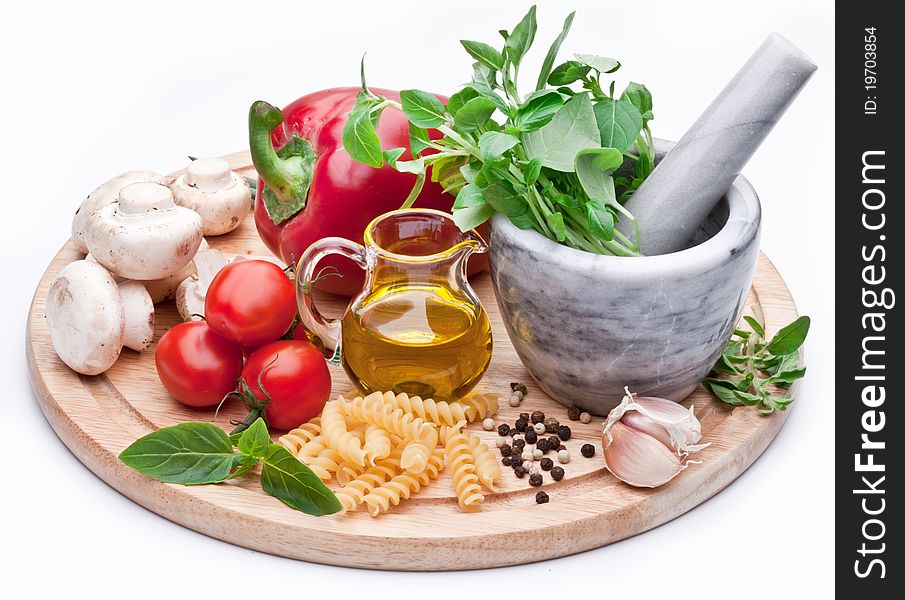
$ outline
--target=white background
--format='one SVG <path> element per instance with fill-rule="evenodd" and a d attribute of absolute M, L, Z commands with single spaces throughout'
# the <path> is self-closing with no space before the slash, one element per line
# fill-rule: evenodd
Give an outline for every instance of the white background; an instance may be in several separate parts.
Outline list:
<path fill-rule="evenodd" d="M 258 97 L 282 106 L 302 94 L 334 85 L 356 85 L 360 55 L 367 49 L 370 84 L 448 92 L 468 79 L 470 62 L 456 41 L 462 37 L 498 43 L 497 28 L 512 28 L 527 8 L 528 2 L 477 1 L 439 2 L 182 2 L 18 4 L 4 8 L 0 46 L 3 73 L 1 162 L 5 175 L 2 322 L 5 381 L 0 428 L 5 470 L 0 495 L 0 567 L 4 591 L 17 590 L 26 597 L 113 597 L 197 596 L 208 591 L 298 598 L 357 593 L 375 596 L 563 597 L 566 590 L 602 596 L 706 598 L 829 597 L 833 587 L 834 276 L 833 272 L 834 200 L 834 16 L 831 2 L 766 0 L 758 2 L 540 2 L 537 44 L 522 72 L 528 82 L 571 6 L 579 11 L 562 53 L 585 52 L 614 56 L 624 63 L 617 82 L 642 81 L 652 90 L 655 101 L 654 135 L 676 140 L 768 33 L 775 30 L 793 40 L 821 66 L 819 71 L 745 170 L 764 202 L 763 248 L 784 275 L 802 312 L 814 318 L 806 353 L 809 370 L 786 426 L 760 459 L 725 491 L 677 520 L 629 540 L 571 557 L 526 566 L 475 572 L 420 574 L 357 571 L 297 562 L 231 546 L 175 525 L 127 500 L 84 468 L 55 436 L 37 406 L 29 386 L 23 350 L 25 314 L 42 271 L 68 236 L 71 215 L 81 198 L 102 181 L 122 171 L 141 168 L 167 172 L 183 166 L 185 154 L 218 155 L 246 147 L 246 108 Z"/>

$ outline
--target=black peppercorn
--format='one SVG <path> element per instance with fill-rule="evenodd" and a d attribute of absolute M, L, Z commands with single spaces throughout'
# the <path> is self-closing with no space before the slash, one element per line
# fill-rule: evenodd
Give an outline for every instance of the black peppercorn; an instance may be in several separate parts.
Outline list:
<path fill-rule="evenodd" d="M 542 485 L 543 481 L 542 475 L 539 473 L 535 473 L 529 476 L 529 481 L 530 485 L 534 486 L 538 486 Z"/>
<path fill-rule="evenodd" d="M 540 462 L 540 466 L 542 470 L 548 471 L 552 469 L 554 465 L 553 461 L 549 458 L 543 458 Z"/>
<path fill-rule="evenodd" d="M 511 457 L 507 456 L 505 456 L 501 461 L 504 466 L 511 466 Z"/>
<path fill-rule="evenodd" d="M 575 406 L 568 408 L 567 414 L 568 418 L 574 421 L 579 420 L 581 412 L 581 409 Z"/>
<path fill-rule="evenodd" d="M 528 420 L 523 418 L 519 418 L 515 423 L 515 427 L 517 431 L 522 432 L 526 431 L 528 427 Z"/>
<path fill-rule="evenodd" d="M 528 430 L 525 434 L 525 441 L 530 444 L 535 444 L 538 439 L 537 433 L 533 430 Z"/>
<path fill-rule="evenodd" d="M 524 449 L 526 443 L 524 439 L 516 439 L 518 440 L 514 440 L 512 446 L 515 451 L 517 449 L 519 453 Z"/>
<path fill-rule="evenodd" d="M 564 425 L 560 425 L 557 429 L 557 435 L 562 441 L 566 441 L 570 439 L 572 432 L 569 426 Z"/>
<path fill-rule="evenodd" d="M 531 423 L 535 424 L 543 422 L 545 418 L 545 414 L 541 411 L 534 411 L 531 415 Z"/>
<path fill-rule="evenodd" d="M 524 466 L 520 465 L 516 467 L 515 466 L 514 471 L 515 475 L 519 478 L 523 478 L 527 473 L 527 469 Z"/>
<path fill-rule="evenodd" d="M 543 438 L 539 438 L 536 443 L 536 448 L 540 450 L 545 453 L 549 450 L 548 440 Z"/>
<path fill-rule="evenodd" d="M 504 444 L 504 445 L 500 447 L 500 453 L 503 457 L 507 457 L 511 455 L 512 453 L 512 448 L 509 444 Z"/>
<path fill-rule="evenodd" d="M 522 465 L 523 464 L 523 460 L 520 455 L 515 455 L 510 457 L 511 466 L 514 467 L 518 467 Z"/>
<path fill-rule="evenodd" d="M 582 455 L 587 458 L 593 457 L 595 453 L 595 449 L 594 445 L 590 444 L 584 444 L 580 450 Z"/>
<path fill-rule="evenodd" d="M 521 418 L 525 420 L 526 422 L 530 420 L 530 414 L 526 412 L 522 412 L 519 414 L 519 418 Z"/>
<path fill-rule="evenodd" d="M 502 436 L 508 436 L 510 433 L 511 429 L 510 425 L 504 423 L 500 425 L 499 425 L 497 430 L 499 435 Z"/>
<path fill-rule="evenodd" d="M 558 450 L 561 445 L 561 441 L 559 437 L 554 435 L 547 438 L 547 446 L 549 450 L 554 451 Z"/>
<path fill-rule="evenodd" d="M 565 472 L 563 468 L 559 466 L 556 466 L 551 469 L 551 476 L 555 481 L 559 481 L 563 479 Z"/>
<path fill-rule="evenodd" d="M 549 497 L 547 493 L 543 491 L 541 491 L 537 493 L 535 498 L 537 503 L 540 504 L 548 503 L 549 501 Z"/>

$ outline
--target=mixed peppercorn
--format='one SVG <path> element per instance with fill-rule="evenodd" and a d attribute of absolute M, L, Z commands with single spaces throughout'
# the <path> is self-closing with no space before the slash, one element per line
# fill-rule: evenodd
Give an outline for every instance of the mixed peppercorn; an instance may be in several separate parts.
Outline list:
<path fill-rule="evenodd" d="M 483 424 L 485 430 L 491 431 L 495 429 L 499 436 L 496 444 L 499 449 L 503 465 L 512 468 L 515 475 L 521 479 L 527 475 L 530 486 L 537 487 L 543 485 L 543 471 L 548 472 L 554 481 L 561 481 L 565 475 L 565 469 L 560 465 L 567 464 L 572 458 L 564 443 L 572 437 L 572 429 L 567 425 L 562 424 L 554 417 L 548 417 L 540 410 L 529 413 L 521 412 L 513 424 L 505 423 L 498 424 L 491 419 L 487 419 Z M 512 383 L 509 404 L 513 407 L 519 406 L 528 392 L 527 387 L 519 383 Z M 577 407 L 570 407 L 567 412 L 568 419 L 586 424 L 590 422 L 591 416 Z M 589 458 L 595 455 L 595 447 L 591 444 L 584 444 L 580 449 L 582 456 Z M 537 504 L 549 503 L 549 495 L 541 490 L 535 497 Z M 561 464 L 555 465 L 553 458 L 544 456 L 550 452 L 555 453 L 555 458 Z M 511 444 L 506 438 L 511 437 Z"/>

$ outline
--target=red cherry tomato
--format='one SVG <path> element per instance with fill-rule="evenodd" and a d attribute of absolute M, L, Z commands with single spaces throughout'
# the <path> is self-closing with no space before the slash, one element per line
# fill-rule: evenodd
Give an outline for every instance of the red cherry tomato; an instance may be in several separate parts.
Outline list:
<path fill-rule="evenodd" d="M 294 288 L 290 280 L 280 267 L 270 262 L 258 260 L 242 260 L 227 265 L 215 276 L 207 292 L 205 306 L 205 317 L 209 327 L 221 335 L 243 346 L 259 346 L 278 339 L 290 328 L 297 313 Z"/>
<path fill-rule="evenodd" d="M 161 382 L 170 394 L 183 404 L 194 407 L 204 407 L 215 406 L 230 392 L 234 389 L 242 368 L 243 360 L 241 349 L 235 344 L 212 331 L 205 322 L 196 321 L 179 324 L 165 333 L 158 342 L 155 355 L 156 368 Z"/>
<path fill-rule="evenodd" d="M 319 415 L 330 396 L 331 379 L 329 370 L 322 354 L 311 343 L 295 340 L 279 340 L 258 348 L 248 359 L 242 371 L 242 378 L 258 402 L 266 402 L 268 394 L 270 399 L 264 411 L 270 430 L 289 430 Z"/>

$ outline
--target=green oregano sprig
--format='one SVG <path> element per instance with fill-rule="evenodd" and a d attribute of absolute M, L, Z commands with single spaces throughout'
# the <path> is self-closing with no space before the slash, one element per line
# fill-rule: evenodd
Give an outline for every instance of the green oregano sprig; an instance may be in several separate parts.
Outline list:
<path fill-rule="evenodd" d="M 399 171 L 416 174 L 415 185 L 403 204 L 407 208 L 416 200 L 428 176 L 456 197 L 452 216 L 463 232 L 482 224 L 497 212 L 505 214 L 518 228 L 535 230 L 553 240 L 588 252 L 624 256 L 639 256 L 637 227 L 632 241 L 614 226 L 619 219 L 636 222 L 623 205 L 654 167 L 654 148 L 649 123 L 653 118 L 653 99 L 645 86 L 632 82 L 617 96 L 614 82 L 601 81 L 622 66 L 616 59 L 582 53 L 554 68 L 555 58 L 571 26 L 575 13 L 569 15 L 545 57 L 535 89 L 523 98 L 519 91 L 519 68 L 534 39 L 537 27 L 535 6 L 525 16 L 510 32 L 502 30 L 502 49 L 479 41 L 461 40 L 464 50 L 474 59 L 472 79 L 444 103 L 431 94 L 418 90 L 402 90 L 399 102 L 373 93 L 367 86 L 362 65 L 362 90 L 343 130 L 344 147 L 354 159 L 377 168 L 386 164 Z M 375 127 L 387 107 L 402 110 L 409 122 L 411 159 L 401 160 L 408 148 L 382 149 Z M 625 159 L 635 162 L 632 169 L 622 168 Z M 431 139 L 428 130 L 441 134 Z"/>
<path fill-rule="evenodd" d="M 167 483 L 194 485 L 218 483 L 244 475 L 258 464 L 262 462 L 261 479 L 263 490 L 295 509 L 317 517 L 341 511 L 341 505 L 332 491 L 306 466 L 281 446 L 272 442 L 264 420 L 260 417 L 244 431 L 229 436 L 221 429 L 210 423 L 200 422 L 188 422 L 162 428 L 138 439 L 118 456 L 125 464 L 143 474 Z"/>
<path fill-rule="evenodd" d="M 711 374 L 703 383 L 715 395 L 724 402 L 734 405 L 756 406 L 761 414 L 768 415 L 776 410 L 785 411 L 794 399 L 791 395 L 782 392 L 790 387 L 792 383 L 805 375 L 807 368 L 799 366 L 800 357 L 799 348 L 806 338 L 810 325 L 810 317 L 802 316 L 778 331 L 771 340 L 766 340 L 765 328 L 756 318 L 745 315 L 744 319 L 752 330 L 736 329 L 726 345 Z"/>

